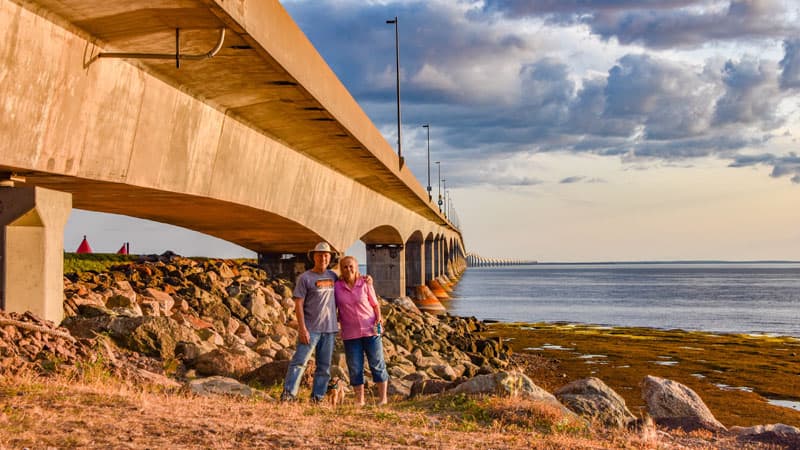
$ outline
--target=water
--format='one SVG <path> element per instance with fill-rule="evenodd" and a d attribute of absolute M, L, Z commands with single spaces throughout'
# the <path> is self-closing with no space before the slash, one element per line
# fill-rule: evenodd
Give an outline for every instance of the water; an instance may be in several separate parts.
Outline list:
<path fill-rule="evenodd" d="M 492 267 L 471 267 L 465 273 L 456 288 L 454 298 L 447 306 L 451 314 L 501 321 L 586 323 L 613 326 L 639 326 L 664 329 L 678 329 L 728 333 L 776 334 L 800 337 L 800 263 L 699 264 L 633 264 L 535 265 Z"/>

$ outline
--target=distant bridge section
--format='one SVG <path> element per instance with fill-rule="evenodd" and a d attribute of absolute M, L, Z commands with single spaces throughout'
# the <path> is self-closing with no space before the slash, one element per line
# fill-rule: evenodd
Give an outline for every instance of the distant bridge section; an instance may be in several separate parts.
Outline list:
<path fill-rule="evenodd" d="M 6 230 L 0 239 L 0 309 L 32 311 L 57 322 L 61 320 L 63 228 L 72 207 L 128 215 L 176 225 L 215 236 L 256 251 L 262 264 L 277 270 L 301 266 L 306 251 L 323 239 L 342 252 L 360 239 L 367 245 L 367 265 L 381 296 L 398 297 L 436 277 L 462 271 L 466 252 L 461 233 L 439 210 L 407 167 L 402 166 L 395 152 L 277 0 L 0 0 L 0 187 L 0 225 Z M 140 59 L 141 54 L 167 55 L 167 59 Z M 107 53 L 128 54 L 124 57 L 104 57 Z"/>
<path fill-rule="evenodd" d="M 467 267 L 505 266 L 537 264 L 537 260 L 528 260 L 509 258 L 496 258 L 484 257 L 474 253 L 467 253 L 466 258 Z"/>

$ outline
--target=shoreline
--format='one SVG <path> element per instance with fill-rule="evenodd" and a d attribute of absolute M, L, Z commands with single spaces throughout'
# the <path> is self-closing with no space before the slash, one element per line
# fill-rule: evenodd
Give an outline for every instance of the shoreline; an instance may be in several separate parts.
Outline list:
<path fill-rule="evenodd" d="M 711 330 L 659 327 L 649 327 L 630 325 L 616 325 L 569 321 L 545 321 L 529 322 L 509 321 L 498 319 L 486 319 L 476 318 L 490 326 L 495 324 L 518 325 L 533 325 L 594 328 L 599 330 L 618 329 L 636 329 L 671 332 L 686 333 L 697 333 L 710 335 L 731 336 L 777 338 L 784 338 L 796 340 L 800 343 L 800 335 L 784 334 L 776 332 L 748 331 L 715 331 Z M 450 314 L 459 317 L 466 317 L 456 314 Z"/>
<path fill-rule="evenodd" d="M 639 385 L 645 375 L 653 375 L 678 381 L 694 389 L 706 403 L 720 421 L 727 426 L 748 426 L 770 423 L 781 423 L 800 427 L 800 339 L 793 336 L 779 336 L 711 333 L 698 331 L 668 330 L 640 327 L 613 327 L 560 323 L 486 322 L 489 327 L 484 336 L 497 336 L 512 347 L 517 364 L 529 366 L 538 373 L 536 381 L 546 389 L 553 390 L 573 380 L 594 376 L 601 379 L 624 397 L 631 411 L 637 413 L 643 406 Z M 770 401 L 786 402 L 793 407 L 781 406 Z"/>

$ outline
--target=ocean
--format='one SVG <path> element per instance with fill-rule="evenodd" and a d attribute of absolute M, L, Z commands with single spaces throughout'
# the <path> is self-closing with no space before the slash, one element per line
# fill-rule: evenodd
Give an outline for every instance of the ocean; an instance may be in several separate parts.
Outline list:
<path fill-rule="evenodd" d="M 454 298 L 444 303 L 451 314 L 505 322 L 559 322 L 690 330 L 724 333 L 746 333 L 782 335 L 800 337 L 800 263 L 639 263 L 633 264 L 541 264 L 514 266 L 468 268 L 454 290 Z"/>

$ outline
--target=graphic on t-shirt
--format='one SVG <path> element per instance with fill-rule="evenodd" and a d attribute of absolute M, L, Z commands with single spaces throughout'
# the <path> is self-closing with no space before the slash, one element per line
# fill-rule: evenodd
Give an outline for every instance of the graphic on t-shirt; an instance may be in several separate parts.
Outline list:
<path fill-rule="evenodd" d="M 328 278 L 323 278 L 325 279 L 318 279 L 315 284 L 316 288 L 322 290 L 334 289 L 334 282 L 333 280 Z"/>

